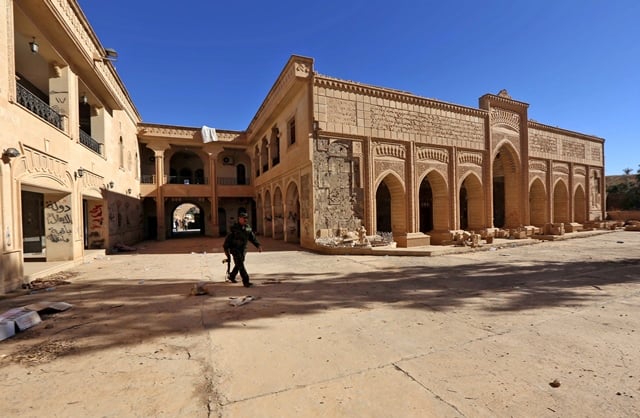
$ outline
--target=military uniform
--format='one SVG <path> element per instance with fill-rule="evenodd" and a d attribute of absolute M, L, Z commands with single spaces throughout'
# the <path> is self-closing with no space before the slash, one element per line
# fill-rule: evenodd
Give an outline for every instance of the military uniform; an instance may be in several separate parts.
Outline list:
<path fill-rule="evenodd" d="M 229 234 L 226 237 L 223 246 L 224 251 L 228 260 L 232 255 L 234 263 L 234 267 L 229 276 L 229 281 L 236 282 L 236 277 L 239 272 L 244 286 L 248 287 L 252 286 L 248 274 L 244 265 L 248 242 L 250 242 L 261 252 L 261 245 L 258 240 L 250 225 L 246 223 L 247 213 L 241 213 L 238 218 L 244 218 L 245 221 L 235 223 L 231 226 Z"/>

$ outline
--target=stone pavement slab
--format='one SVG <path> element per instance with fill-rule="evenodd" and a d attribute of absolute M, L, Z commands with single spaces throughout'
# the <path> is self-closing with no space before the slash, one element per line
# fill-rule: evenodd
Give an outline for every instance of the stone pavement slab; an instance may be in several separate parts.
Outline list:
<path fill-rule="evenodd" d="M 221 239 L 204 238 L 142 243 L 136 252 L 99 257 L 72 269 L 71 284 L 56 286 L 52 292 L 13 295 L 0 300 L 0 311 L 45 300 L 73 303 L 68 311 L 43 316 L 43 323 L 0 343 L 0 416 L 265 417 L 363 416 L 382 417 L 564 417 L 639 416 L 640 374 L 640 233 L 617 231 L 603 235 L 523 246 L 505 246 L 492 251 L 469 251 L 435 257 L 413 256 L 346 256 L 313 254 L 290 244 L 264 239 L 265 251 L 248 253 L 247 265 L 256 287 L 249 289 L 223 282 Z M 211 295 L 189 296 L 192 286 L 203 281 Z M 251 295 L 254 300 L 237 308 L 230 305 L 230 298 Z M 560 387 L 548 385 L 557 378 Z"/>

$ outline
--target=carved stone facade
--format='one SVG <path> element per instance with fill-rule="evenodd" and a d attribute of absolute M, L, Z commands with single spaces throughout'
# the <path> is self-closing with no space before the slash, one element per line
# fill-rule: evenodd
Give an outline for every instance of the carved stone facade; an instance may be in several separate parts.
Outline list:
<path fill-rule="evenodd" d="M 107 248 L 117 242 L 132 243 L 142 238 L 171 239 L 172 214 L 182 202 L 198 206 L 202 234 L 222 236 L 240 211 L 248 211 L 252 225 L 262 235 L 316 249 L 318 238 L 365 231 L 391 236 L 400 248 L 442 243 L 461 230 L 484 232 L 499 229 L 562 223 L 581 224 L 604 220 L 604 139 L 529 121 L 527 104 L 513 99 L 506 91 L 480 97 L 478 109 L 425 98 L 402 91 L 365 85 L 317 74 L 312 58 L 291 56 L 244 132 L 224 130 L 224 120 L 216 130 L 142 123 L 121 80 L 75 0 L 14 1 L 0 0 L 0 31 L 11 36 L 0 37 L 3 67 L 0 71 L 0 144 L 4 153 L 0 173 L 2 271 L 0 293 L 20 285 L 25 255 L 35 248 L 48 260 L 82 260 L 86 248 Z M 28 47 L 34 36 L 45 47 L 36 55 Z"/>

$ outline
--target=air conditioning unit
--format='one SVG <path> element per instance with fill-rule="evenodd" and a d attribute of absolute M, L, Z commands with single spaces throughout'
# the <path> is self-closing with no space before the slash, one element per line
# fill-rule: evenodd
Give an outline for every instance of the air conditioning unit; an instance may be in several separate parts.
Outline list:
<path fill-rule="evenodd" d="M 234 164 L 234 160 L 233 157 L 228 156 L 224 156 L 226 157 L 223 157 L 222 161 L 224 165 L 232 165 Z"/>

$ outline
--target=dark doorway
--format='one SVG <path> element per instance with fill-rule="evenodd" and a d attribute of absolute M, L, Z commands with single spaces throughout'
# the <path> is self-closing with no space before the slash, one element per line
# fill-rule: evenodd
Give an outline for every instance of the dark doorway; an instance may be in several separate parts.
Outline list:
<path fill-rule="evenodd" d="M 376 233 L 383 232 L 392 232 L 391 217 L 391 196 L 388 188 L 384 181 L 380 183 L 376 192 Z"/>
<path fill-rule="evenodd" d="M 419 210 L 420 232 L 427 233 L 433 230 L 433 196 L 431 186 L 428 180 L 425 178 L 420 185 L 419 194 Z"/>
<path fill-rule="evenodd" d="M 501 228 L 505 226 L 505 177 L 493 177 L 493 219 L 494 227 Z"/>
<path fill-rule="evenodd" d="M 44 194 L 26 191 L 22 191 L 21 195 L 22 201 L 22 219 L 23 241 L 23 249 L 24 253 L 43 253 L 43 245 L 45 233 L 44 206 Z"/>
<path fill-rule="evenodd" d="M 459 201 L 460 207 L 460 229 L 468 229 L 468 209 L 467 190 L 464 184 L 460 191 L 460 197 Z"/>

